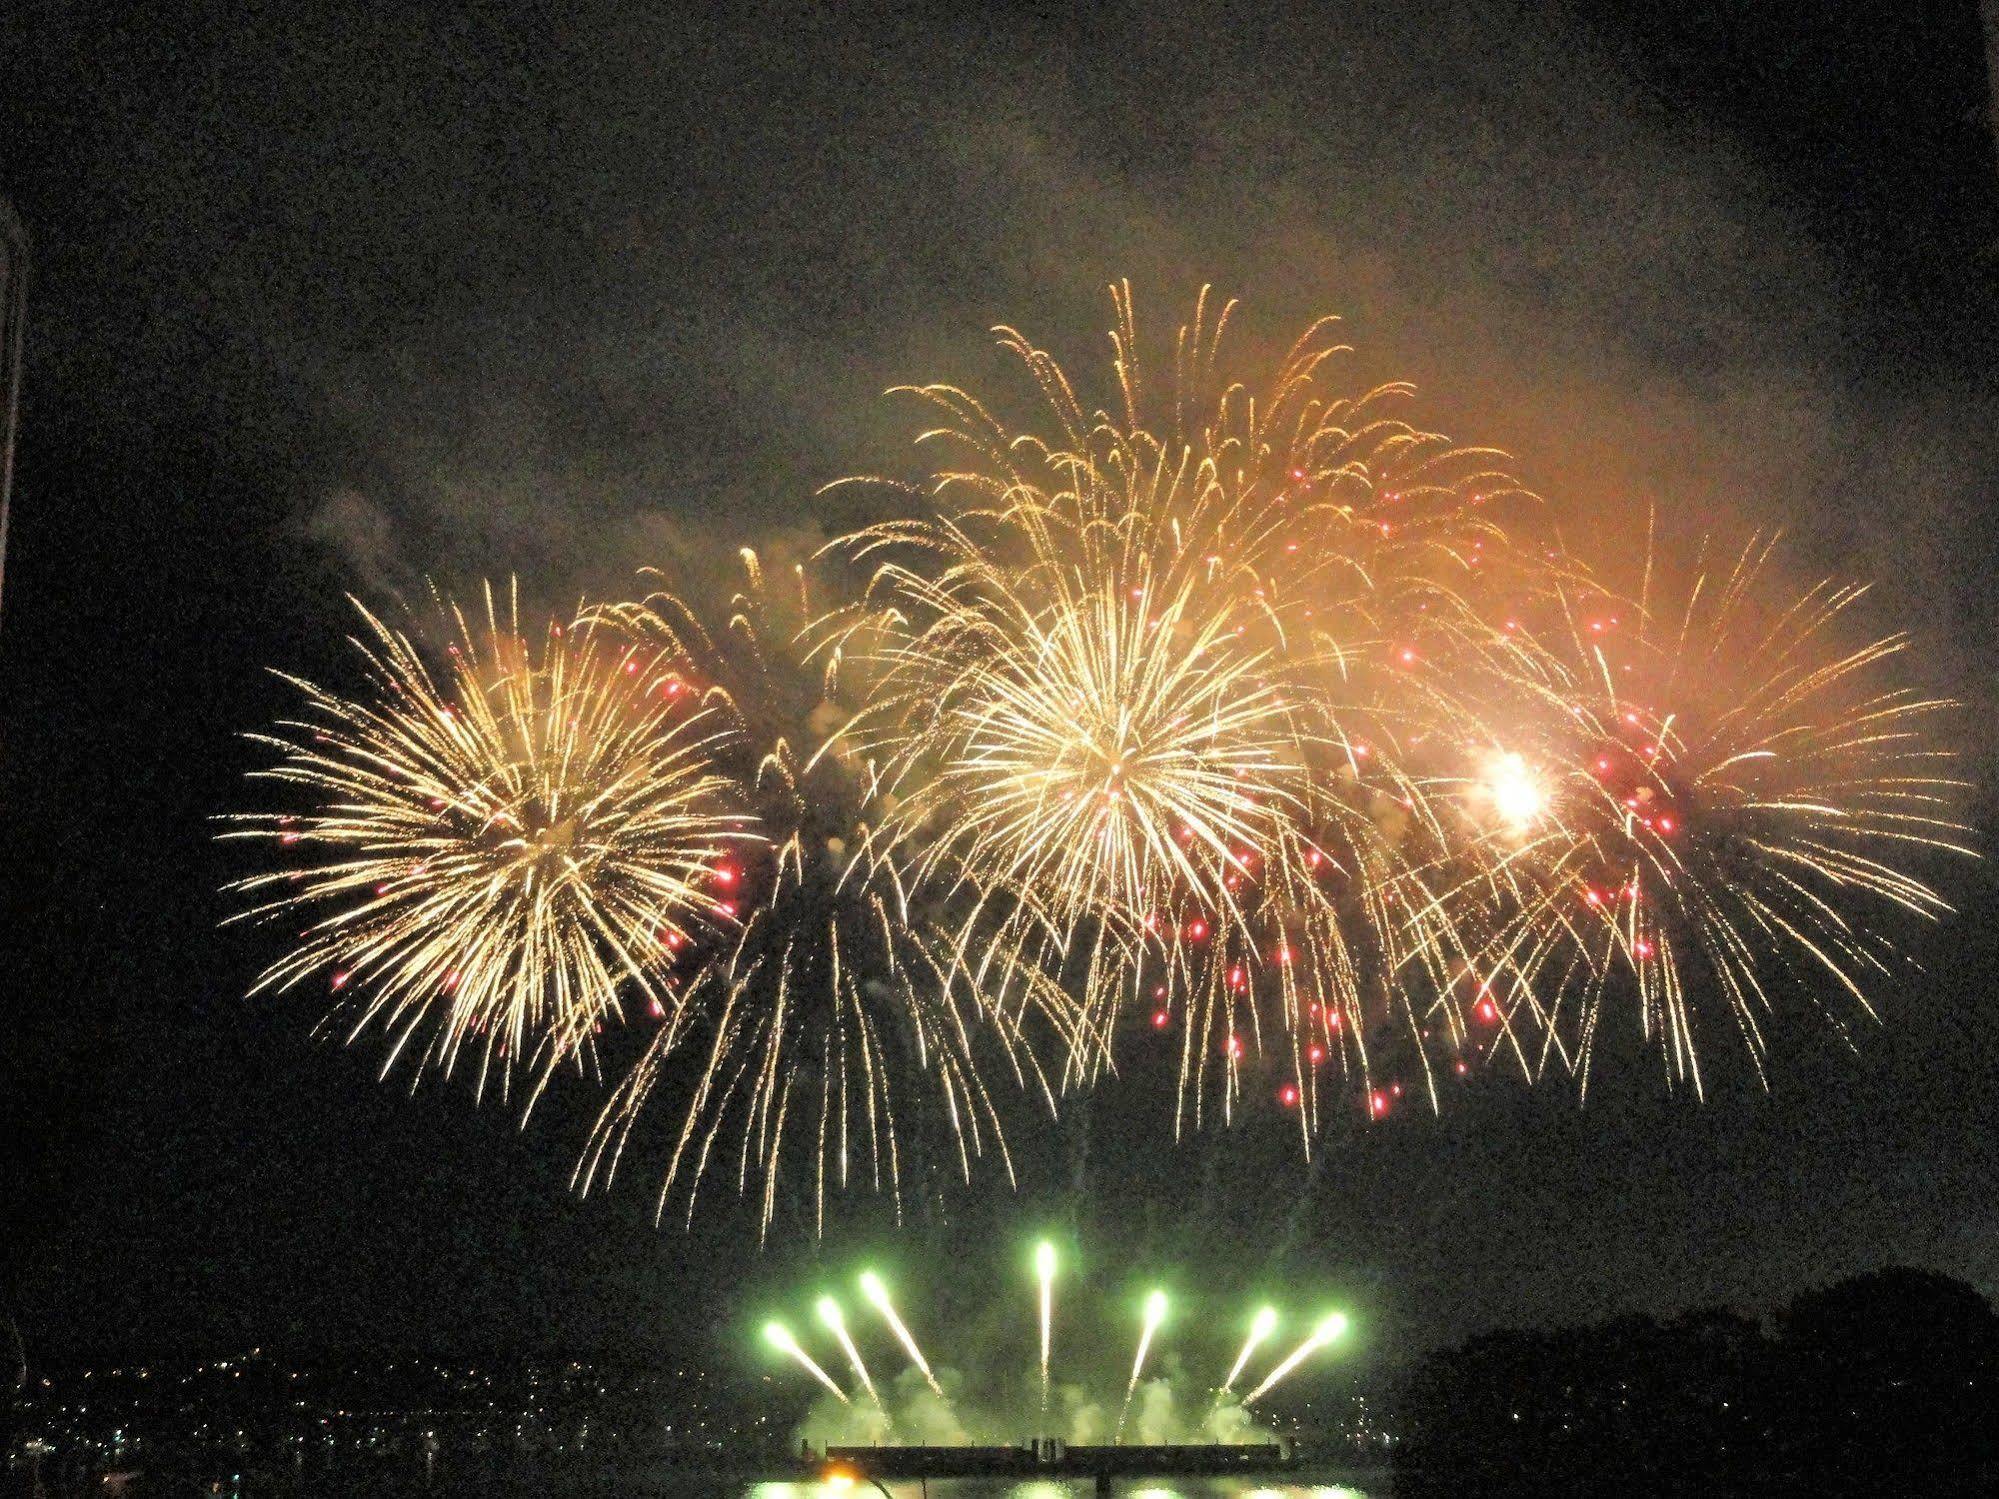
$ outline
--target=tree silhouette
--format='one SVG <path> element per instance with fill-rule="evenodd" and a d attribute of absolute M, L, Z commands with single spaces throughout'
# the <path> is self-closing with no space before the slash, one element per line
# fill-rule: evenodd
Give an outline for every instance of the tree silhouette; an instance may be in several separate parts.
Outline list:
<path fill-rule="evenodd" d="M 1422 1362 L 1403 1393 L 1404 1436 L 1397 1463 L 1397 1493 L 1411 1499 L 1470 1492 L 1496 1499 L 1578 1495 L 1877 1495 L 1899 1492 L 1951 1495 L 1999 1492 L 1999 1318 L 1972 1287 L 1926 1272 L 1887 1269 L 1797 1297 L 1769 1336 L 1756 1321 L 1723 1309 L 1697 1310 L 1666 1322 L 1639 1316 L 1558 1332 L 1489 1334 Z"/>

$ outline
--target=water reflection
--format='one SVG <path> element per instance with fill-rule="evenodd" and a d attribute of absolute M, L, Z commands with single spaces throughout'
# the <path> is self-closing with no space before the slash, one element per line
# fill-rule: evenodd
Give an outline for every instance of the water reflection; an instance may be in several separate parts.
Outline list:
<path fill-rule="evenodd" d="M 1338 1485 L 1245 1486 L 1242 1482 L 1218 1479 L 1183 1481 L 1170 1486 L 1139 1480 L 1118 1483 L 1113 1492 L 1121 1499 L 1372 1499 L 1367 1490 Z M 894 1499 L 915 1499 L 927 1493 L 933 1499 L 1077 1499 L 1093 1492 L 1087 1479 L 1065 1483 L 1043 1480 L 1013 1483 L 978 1480 L 932 1480 L 926 1488 L 914 1480 L 892 1482 L 886 1486 Z M 746 1487 L 743 1499 L 866 1499 L 881 1492 L 863 1484 L 840 1485 L 790 1482 L 763 1482 Z"/>
<path fill-rule="evenodd" d="M 757 1481 L 715 1473 L 653 1467 L 619 1471 L 547 1473 L 531 1479 L 521 1474 L 468 1473 L 446 1468 L 431 1473 L 414 1461 L 406 1469 L 396 1465 L 343 1467 L 308 1475 L 222 1472 L 220 1479 L 144 1482 L 136 1490 L 141 1499 L 147 1494 L 219 1496 L 223 1499 L 613 1499 L 870 1499 L 880 1499 L 884 1490 L 862 1480 L 838 1485 L 809 1480 Z M 1116 1479 L 1112 1491 L 1116 1499 L 1390 1499 L 1386 1479 L 1363 1488 L 1323 1481 L 1279 1484 L 1256 1478 Z M 890 1480 L 886 1485 L 887 1499 L 1095 1499 L 1090 1480 L 1002 1479 Z M 104 1499 L 123 1490 L 100 1479 L 0 1469 L 0 1499 Z"/>

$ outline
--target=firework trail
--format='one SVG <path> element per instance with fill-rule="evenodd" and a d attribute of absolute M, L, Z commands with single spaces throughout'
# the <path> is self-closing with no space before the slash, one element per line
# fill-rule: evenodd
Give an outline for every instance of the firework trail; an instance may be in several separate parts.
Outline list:
<path fill-rule="evenodd" d="M 916 1342 L 893 1305 L 884 1283 L 873 1271 L 861 1274 L 860 1283 L 864 1297 L 874 1306 L 887 1323 L 894 1336 L 932 1391 L 941 1398 L 947 1397 Z"/>
<path fill-rule="evenodd" d="M 1277 1315 L 1274 1308 L 1267 1306 L 1257 1310 L 1249 1333 L 1227 1375 L 1217 1392 L 1217 1401 L 1232 1391 L 1236 1381 L 1248 1363 L 1257 1347 L 1273 1333 L 1277 1325 Z"/>
<path fill-rule="evenodd" d="M 1167 1299 L 1163 1291 L 1154 1290 L 1147 1297 L 1141 1331 L 1130 1376 L 1124 1394 L 1113 1435 L 1113 1443 L 1119 1441 L 1128 1415 L 1131 1402 L 1141 1376 L 1154 1335 L 1164 1319 L 1167 1309 Z"/>
<path fill-rule="evenodd" d="M 793 1359 L 842 1404 L 851 1404 L 850 1399 L 825 1370 L 802 1349 L 788 1329 L 778 1322 L 770 1322 L 765 1327 L 765 1337 L 770 1344 Z"/>
<path fill-rule="evenodd" d="M 1242 1401 L 1245 1406 L 1253 1403 L 1278 1384 L 1310 1356 L 1341 1336 L 1347 1328 L 1347 1319 L 1343 1314 L 1333 1313 L 1322 1319 L 1303 1342 L 1280 1362 Z"/>
<path fill-rule="evenodd" d="M 831 1296 L 822 1296 L 816 1304 L 816 1311 L 822 1323 L 833 1335 L 845 1354 L 860 1386 L 886 1417 L 888 1413 L 874 1384 L 857 1345 L 847 1330 L 841 1309 Z"/>
<path fill-rule="evenodd" d="M 518 1063 L 546 1070 L 589 1045 L 602 1024 L 620 1018 L 626 992 L 663 1007 L 675 952 L 727 925 L 711 894 L 715 867 L 754 839 L 715 764 L 725 729 L 681 692 L 680 661 L 668 650 L 555 625 L 537 645 L 522 632 L 513 595 L 502 604 L 489 586 L 478 614 L 437 601 L 443 648 L 431 657 L 410 634 L 361 609 L 364 632 L 354 643 L 367 671 L 368 692 L 351 698 L 288 676 L 305 700 L 304 715 L 252 740 L 277 751 L 277 764 L 252 776 L 299 794 L 299 810 L 233 816 L 223 836 L 268 846 L 277 867 L 231 886 L 259 900 L 247 918 L 300 923 L 300 940 L 257 979 L 253 995 L 323 979 L 333 991 L 350 1038 L 377 1024 L 393 1038 L 384 1070 L 407 1050 L 447 1074 L 467 1047 L 476 1053 L 480 1088 Z"/>
<path fill-rule="evenodd" d="M 1035 1248 L 1035 1266 L 1039 1288 L 1039 1370 L 1042 1407 L 1047 1408 L 1050 1390 L 1050 1361 L 1052 1334 L 1053 1286 L 1057 1266 L 1054 1245 L 1043 1240 Z"/>

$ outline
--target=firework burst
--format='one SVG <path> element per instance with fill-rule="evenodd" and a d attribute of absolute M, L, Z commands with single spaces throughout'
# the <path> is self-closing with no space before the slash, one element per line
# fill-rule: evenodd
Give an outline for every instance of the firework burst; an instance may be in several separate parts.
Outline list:
<path fill-rule="evenodd" d="M 1454 696 L 1438 691 L 1482 593 L 1545 567 L 1509 542 L 1497 516 L 1529 502 L 1488 450 L 1465 450 L 1385 414 L 1407 388 L 1385 385 L 1354 399 L 1329 394 L 1324 379 L 1343 349 L 1321 321 L 1293 346 L 1264 395 L 1216 374 L 1231 305 L 1212 314 L 1205 293 L 1177 338 L 1163 400 L 1148 404 L 1128 290 L 1114 288 L 1116 406 L 1088 415 L 1061 367 L 1015 332 L 1001 332 L 1045 399 L 1046 430 L 1016 435 L 955 387 L 919 392 L 945 421 L 926 436 L 952 450 L 923 494 L 929 515 L 870 528 L 845 544 L 874 568 L 874 599 L 905 622 L 868 722 L 902 802 L 888 833 L 1047 926 L 1042 943 L 1019 944 L 1062 973 L 1096 1019 L 1070 1075 L 1092 1077 L 1120 1017 L 1180 1036 L 1180 1118 L 1198 1123 L 1211 1092 L 1228 1119 L 1250 1059 L 1264 1057 L 1309 1149 L 1328 1065 L 1344 1064 L 1367 1085 L 1373 1047 L 1393 1036 L 1420 1044 L 1426 1028 L 1415 1002 L 1463 944 L 1423 880 L 1444 832 L 1428 803 L 1429 783 L 1400 766 L 1402 747 L 1464 732 Z"/>
<path fill-rule="evenodd" d="M 1702 1016 L 1713 1006 L 1727 1014 L 1762 1077 L 1772 1018 L 1784 996 L 1802 997 L 1844 1035 L 1851 1017 L 1875 1018 L 1868 989 L 1893 971 L 1896 947 L 1868 907 L 1935 919 L 1950 909 L 1925 872 L 1938 856 L 1971 853 L 1954 811 L 1965 790 L 1933 733 L 1952 703 L 1878 679 L 1910 642 L 1900 634 L 1849 647 L 1838 639 L 1864 588 L 1825 582 L 1788 596 L 1773 586 L 1770 539 L 1699 569 L 1674 604 L 1661 599 L 1650 568 L 1638 598 L 1568 594 L 1538 639 L 1508 638 L 1501 650 L 1520 744 L 1473 777 L 1507 836 L 1488 843 L 1479 882 L 1503 907 L 1491 964 L 1546 1045 L 1587 1079 L 1606 1011 L 1629 994 L 1644 1034 L 1659 1045 L 1672 1078 L 1700 1092 Z"/>
<path fill-rule="evenodd" d="M 745 788 L 766 841 L 728 870 L 727 912 L 738 924 L 691 955 L 688 979 L 644 1055 L 616 1090 L 577 1174 L 582 1189 L 613 1174 L 637 1124 L 657 1109 L 677 1116 L 658 1201 L 662 1215 L 677 1199 L 691 1218 L 703 1182 L 719 1168 L 754 1202 L 765 1233 L 777 1214 L 788 1167 L 816 1225 L 823 1226 L 829 1192 L 862 1183 L 902 1204 L 912 1149 L 923 1174 L 969 1177 L 976 1159 L 990 1150 L 1011 1178 L 999 1111 L 979 1063 L 983 1051 L 1001 1058 L 1013 1082 L 1046 1092 L 1019 1008 L 1002 1010 L 969 985 L 932 891 L 884 848 L 876 824 L 887 812 L 874 768 L 847 740 L 847 644 L 878 624 L 856 614 L 821 620 L 808 610 L 801 569 L 795 594 L 771 589 L 754 554 L 745 552 L 748 586 L 734 597 L 726 630 L 710 633 L 695 610 L 671 592 L 602 614 L 603 624 L 692 660 L 703 704 L 729 726 L 733 774 Z M 1032 986 L 1029 998 L 1059 1020 L 1069 1001 L 1046 980 Z"/>
<path fill-rule="evenodd" d="M 802 564 L 773 582 L 746 550 L 747 583 L 719 614 L 663 592 L 527 639 L 511 598 L 471 614 L 441 604 L 441 653 L 363 611 L 368 691 L 350 698 L 298 681 L 306 712 L 265 736 L 298 810 L 236 817 L 225 835 L 270 847 L 274 867 L 239 883 L 260 916 L 303 926 L 256 992 L 326 982 L 351 1033 L 380 1027 L 422 1075 L 476 1053 L 479 1082 L 600 1059 L 628 1005 L 650 1014 L 576 1171 L 584 1190 L 614 1173 L 644 1119 L 667 1119 L 659 1209 L 692 1215 L 705 1181 L 731 1180 L 765 1232 L 794 1198 L 823 1226 L 829 1193 L 864 1185 L 891 1195 L 1009 1157 L 990 1071 L 1050 1108 L 1151 1048 L 1176 1068 L 1175 1130 L 1233 1118 L 1247 1087 L 1266 1086 L 1311 1152 L 1327 1107 L 1358 1092 L 1368 1116 L 1501 1055 L 1531 1079 L 1553 1066 L 1588 1077 L 1609 1017 L 1628 1004 L 1675 1079 L 1699 1092 L 1710 1012 L 1727 1013 L 1760 1074 L 1783 998 L 1801 992 L 1843 1031 L 1896 961 L 1880 916 L 1944 914 L 1932 862 L 1968 850 L 1949 756 L 1930 737 L 1946 702 L 1883 682 L 1907 638 L 1839 645 L 1861 589 L 1826 584 L 1788 597 L 1771 588 L 1767 542 L 1671 591 L 1646 579 L 1624 600 L 1537 531 L 1539 507 L 1493 450 L 1461 447 L 1396 415 L 1408 387 L 1336 390 L 1345 353 L 1330 319 L 1314 323 L 1255 389 L 1222 373 L 1233 306 L 1199 298 L 1160 378 L 1142 358 L 1128 287 L 1113 288 L 1111 399 L 1091 407 L 1055 360 L 1009 328 L 998 336 L 1028 374 L 1037 414 L 1018 430 L 958 387 L 925 386 L 927 477 L 891 488 L 901 516 L 839 537 L 811 564 L 851 584 L 851 604 L 815 611 Z"/>
<path fill-rule="evenodd" d="M 385 1069 L 406 1052 L 447 1073 L 469 1047 L 476 1054 L 480 1087 L 523 1063 L 540 1073 L 584 1049 L 631 995 L 658 1005 L 672 953 L 718 927 L 708 883 L 715 864 L 753 840 L 714 766 L 723 726 L 680 693 L 681 669 L 672 652 L 555 625 L 538 644 L 522 633 L 514 596 L 502 606 L 488 587 L 478 614 L 438 602 L 443 647 L 432 661 L 411 635 L 364 610 L 360 651 L 370 690 L 352 698 L 291 677 L 306 702 L 303 716 L 253 740 L 277 752 L 277 765 L 253 775 L 300 794 L 300 810 L 231 817 L 225 838 L 253 840 L 273 853 L 277 867 L 232 887 L 258 900 L 248 917 L 302 923 L 297 943 L 260 975 L 252 994 L 325 981 L 350 1037 L 379 1026 L 393 1038 Z"/>

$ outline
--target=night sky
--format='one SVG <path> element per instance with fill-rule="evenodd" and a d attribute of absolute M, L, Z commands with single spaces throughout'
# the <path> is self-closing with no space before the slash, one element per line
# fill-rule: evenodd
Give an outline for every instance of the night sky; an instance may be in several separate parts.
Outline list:
<path fill-rule="evenodd" d="M 1999 562 L 1999 187 L 1975 4 L 1751 2 L 1634 22 L 1625 5 L 1344 7 L 1038 6 L 983 15 L 508 7 L 432 22 L 403 7 L 91 7 L 24 3 L 0 12 L 0 183 L 35 239 L 21 441 L 0 620 L 0 1112 L 7 1138 L 3 1291 L 38 1357 L 249 1346 L 642 1350 L 732 1335 L 765 1298 L 866 1243 L 926 1281 L 1012 1273 L 1008 1244 L 1071 1222 L 1103 1283 L 1154 1265 L 1213 1283 L 1327 1286 L 1358 1308 L 1383 1356 L 1475 1331 L 1722 1300 L 1762 1309 L 1805 1285 L 1894 1260 L 1942 1269 L 1999 1294 L 1999 896 L 1984 866 L 1945 872 L 1962 915 L 1910 939 L 1924 972 L 1882 994 L 1885 1021 L 1847 1054 L 1812 1026 L 1781 1027 L 1770 1092 L 1722 1054 L 1708 1104 L 1672 1096 L 1642 1053 L 1590 1095 L 1494 1083 L 1445 1112 L 1351 1133 L 1312 1175 L 1254 1131 L 1177 1150 L 1142 1091 L 1101 1097 L 1078 1200 L 1074 1139 L 1028 1130 L 1018 1195 L 991 1183 L 897 1235 L 877 1201 L 851 1199 L 828 1245 L 757 1244 L 739 1217 L 656 1231 L 641 1181 L 579 1204 L 565 1186 L 590 1099 L 555 1104 L 527 1130 L 459 1087 L 377 1084 L 378 1050 L 314 1041 L 315 999 L 243 1000 L 275 934 L 219 927 L 242 856 L 212 843 L 214 815 L 248 804 L 246 731 L 287 706 L 267 666 L 348 682 L 346 600 L 514 573 L 550 602 L 626 588 L 636 568 L 827 525 L 818 485 L 907 463 L 908 413 L 880 395 L 897 380 L 1005 384 L 987 328 L 1013 322 L 1093 376 L 1103 370 L 1104 283 L 1129 274 L 1155 328 L 1169 327 L 1204 280 L 1246 298 L 1246 367 L 1319 311 L 1342 312 L 1365 371 L 1415 379 L 1426 424 L 1499 446 L 1599 548 L 1634 540 L 1652 503 L 1668 536 L 1782 526 L 1800 576 L 1840 567 L 1879 579 L 1877 620 L 1921 632 L 1920 672 L 1957 696 L 1990 848 Z"/>

